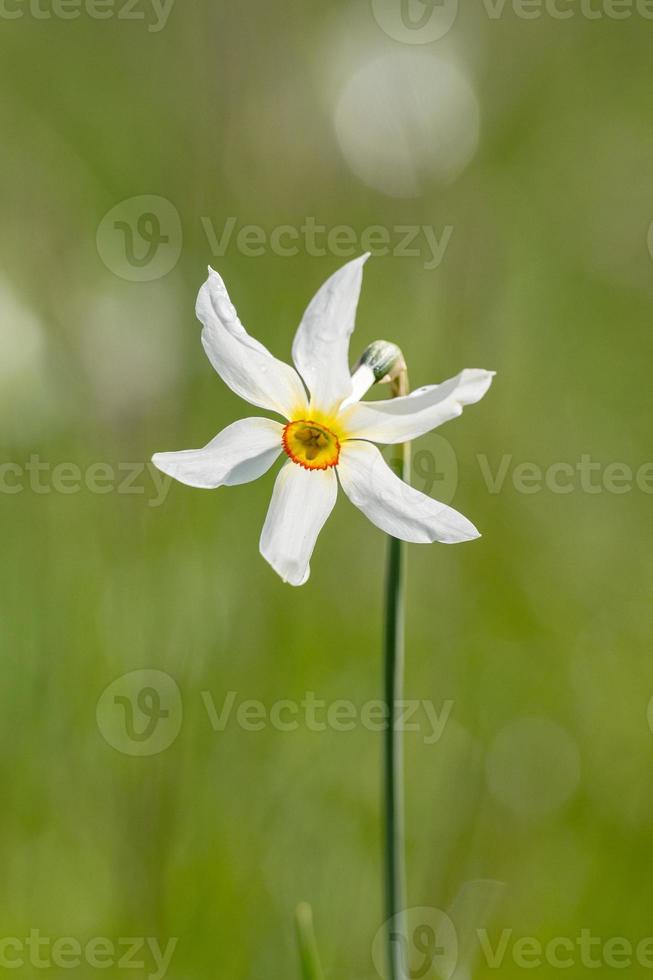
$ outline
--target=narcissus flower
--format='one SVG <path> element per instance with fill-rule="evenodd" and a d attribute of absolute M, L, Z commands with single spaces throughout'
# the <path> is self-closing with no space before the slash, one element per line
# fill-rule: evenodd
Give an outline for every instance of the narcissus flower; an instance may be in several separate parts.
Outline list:
<path fill-rule="evenodd" d="M 373 443 L 396 444 L 412 440 L 462 413 L 463 407 L 479 400 L 489 388 L 494 373 L 483 370 L 466 370 L 442 384 L 423 387 L 406 396 L 366 403 L 359 400 L 378 378 L 372 363 L 362 363 L 352 376 L 349 367 L 349 347 L 361 285 L 365 255 L 346 264 L 325 282 L 308 306 L 297 331 L 291 351 L 296 369 L 280 361 L 244 330 L 220 276 L 212 269 L 197 298 L 196 313 L 203 325 L 202 342 L 211 363 L 226 384 L 247 402 L 284 417 L 285 423 L 266 418 L 246 418 L 229 425 L 202 449 L 154 454 L 153 461 L 161 471 L 192 487 L 213 488 L 247 483 L 263 475 L 282 454 L 286 460 L 277 477 L 260 541 L 261 553 L 283 579 L 296 587 L 306 582 L 310 573 L 309 562 L 319 533 L 335 505 L 339 484 L 352 502 L 377 526 L 394 537 L 417 543 L 466 541 L 480 536 L 473 524 L 453 509 L 417 491 L 395 475 Z"/>

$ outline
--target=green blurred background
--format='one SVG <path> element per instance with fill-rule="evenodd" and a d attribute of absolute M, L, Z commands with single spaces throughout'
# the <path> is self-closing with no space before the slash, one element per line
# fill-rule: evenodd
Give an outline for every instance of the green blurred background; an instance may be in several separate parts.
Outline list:
<path fill-rule="evenodd" d="M 421 235 L 411 244 L 418 254 L 374 256 L 366 266 L 352 357 L 380 335 L 403 346 L 414 386 L 448 378 L 465 366 L 496 369 L 496 383 L 482 403 L 416 445 L 415 485 L 452 502 L 484 533 L 473 545 L 409 549 L 407 696 L 451 709 L 441 739 L 428 745 L 426 727 L 406 735 L 408 874 L 411 906 L 450 909 L 464 884 L 488 878 L 505 884 L 488 925 L 494 946 L 506 927 L 513 937 L 624 937 L 634 944 L 652 934 L 650 855 L 653 848 L 653 739 L 646 712 L 653 692 L 651 501 L 650 375 L 653 265 L 646 239 L 653 214 L 650 48 L 653 24 L 636 9 L 620 20 L 595 0 L 593 20 L 571 1 L 569 20 L 467 3 L 450 29 L 419 36 L 440 13 L 416 2 L 402 22 L 394 3 L 175 3 L 163 25 L 151 5 L 102 7 L 104 20 L 84 10 L 8 3 L 0 16 L 2 146 L 0 311 L 2 578 L 0 937 L 99 937 L 179 937 L 167 977 L 276 979 L 298 975 L 291 917 L 298 900 L 312 902 L 327 977 L 373 979 L 372 943 L 383 920 L 380 886 L 380 735 L 357 723 L 352 731 L 247 730 L 233 718 L 216 732 L 205 704 L 258 699 L 268 710 L 280 699 L 347 699 L 359 706 L 380 696 L 383 538 L 343 497 L 319 541 L 306 588 L 285 587 L 258 555 L 258 539 L 274 478 L 211 493 L 170 484 L 161 502 L 146 462 L 154 451 L 198 446 L 250 409 L 227 390 L 204 357 L 192 306 L 209 261 L 222 273 L 247 328 L 284 359 L 304 307 L 322 281 L 359 248 L 364 230 L 381 225 L 396 246 L 402 225 L 451 230 L 437 268 Z M 135 670 L 162 671 L 171 678 L 173 743 L 147 756 L 124 734 L 125 713 L 96 706 L 107 685 Z M 255 256 L 235 240 L 243 225 L 300 228 L 307 220 L 353 229 L 357 245 L 341 255 L 333 242 L 316 255 L 300 235 L 294 257 L 265 244 Z M 151 265 L 136 227 L 137 265 L 126 259 L 126 224 L 135 223 L 141 195 L 153 195 L 142 230 L 168 236 Z M 566 492 L 532 479 L 524 493 L 518 464 L 578 464 L 590 456 L 592 477 L 556 473 Z M 522 976 L 510 945 L 499 971 L 481 957 L 458 977 Z M 117 475 L 100 494 L 83 483 L 95 462 Z M 219 256 L 207 228 L 219 235 L 230 217 L 236 230 Z M 63 462 L 74 467 L 64 493 L 52 473 Z M 98 970 L 84 964 L 49 974 L 93 976 Z M 121 485 L 127 464 L 141 465 L 131 490 Z M 42 975 L 26 954 L 16 976 Z M 545 961 L 530 974 L 551 978 L 561 971 Z M 590 972 L 576 953 L 574 977 Z"/>

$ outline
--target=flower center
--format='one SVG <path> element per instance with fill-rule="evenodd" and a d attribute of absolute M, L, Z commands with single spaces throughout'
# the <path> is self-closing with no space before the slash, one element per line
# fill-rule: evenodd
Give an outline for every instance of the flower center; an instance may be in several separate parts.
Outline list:
<path fill-rule="evenodd" d="M 334 466 L 339 462 L 340 444 L 335 434 L 328 428 L 311 420 L 299 420 L 289 423 L 283 430 L 283 447 L 290 459 L 307 469 L 313 469 L 324 470 Z"/>

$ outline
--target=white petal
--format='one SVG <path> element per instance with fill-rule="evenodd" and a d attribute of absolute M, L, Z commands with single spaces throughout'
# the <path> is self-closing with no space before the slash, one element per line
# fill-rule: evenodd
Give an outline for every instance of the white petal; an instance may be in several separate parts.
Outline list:
<path fill-rule="evenodd" d="M 288 418 L 304 415 L 307 404 L 306 394 L 301 380 L 294 368 L 273 357 L 267 349 L 247 333 L 240 321 L 220 276 L 209 267 L 209 277 L 199 291 L 196 306 L 197 317 L 203 324 L 202 343 L 213 366 L 228 386 L 237 394 L 250 403 L 279 413 Z"/>
<path fill-rule="evenodd" d="M 336 503 L 337 491 L 337 480 L 334 470 L 306 470 L 290 460 L 281 470 L 277 478 L 260 540 L 260 552 L 284 581 L 296 586 L 304 584 L 310 573 L 309 562 L 319 533 Z"/>
<path fill-rule="evenodd" d="M 410 486 L 394 474 L 377 448 L 370 443 L 353 441 L 344 444 L 341 451 L 338 473 L 343 489 L 351 501 L 377 526 L 392 536 L 414 543 L 428 543 L 436 541 L 454 543 L 473 539 L 480 536 L 473 524 L 455 510 L 429 497 Z"/>
<path fill-rule="evenodd" d="M 348 407 L 359 402 L 360 400 L 376 382 L 376 378 L 373 370 L 367 364 L 360 364 L 351 376 L 352 389 L 350 394 L 340 406 L 340 411 L 344 411 Z"/>
<path fill-rule="evenodd" d="M 462 414 L 463 406 L 478 402 L 487 391 L 494 376 L 494 372 L 478 369 L 465 369 L 457 376 L 438 385 L 425 386 L 406 396 L 378 402 L 358 403 L 345 410 L 342 421 L 347 430 L 349 437 L 366 439 L 385 444 L 401 443 L 413 439 Z"/>
<path fill-rule="evenodd" d="M 267 471 L 282 452 L 282 425 L 272 420 L 261 418 L 247 418 L 236 422 L 227 427 L 202 449 L 154 454 L 152 461 L 159 470 L 187 485 L 200 488 L 214 488 L 224 485 L 237 485 L 252 481 Z"/>
<path fill-rule="evenodd" d="M 349 341 L 355 325 L 355 317 L 362 281 L 362 268 L 370 253 L 366 253 L 343 266 L 323 284 L 307 307 L 295 337 L 292 352 L 294 362 L 309 389 L 311 396 L 311 405 L 325 412 L 335 411 L 342 401 L 350 395 L 352 388 L 349 366 Z"/>

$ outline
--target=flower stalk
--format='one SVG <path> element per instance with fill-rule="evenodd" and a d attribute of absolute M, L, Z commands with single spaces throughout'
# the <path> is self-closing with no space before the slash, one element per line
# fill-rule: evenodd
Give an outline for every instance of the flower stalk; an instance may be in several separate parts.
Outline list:
<path fill-rule="evenodd" d="M 406 882 L 404 844 L 404 811 L 403 736 L 397 725 L 398 706 L 403 697 L 405 650 L 405 545 L 402 540 L 389 536 L 386 574 L 384 644 L 384 698 L 388 720 L 384 738 L 385 891 L 387 928 L 389 980 L 405 980 L 406 973 L 401 936 L 405 935 L 403 916 L 406 906 Z M 410 443 L 399 444 L 394 467 L 398 477 L 410 483 Z M 392 397 L 407 395 L 409 390 L 407 371 L 402 357 L 402 369 L 391 381 Z"/>

